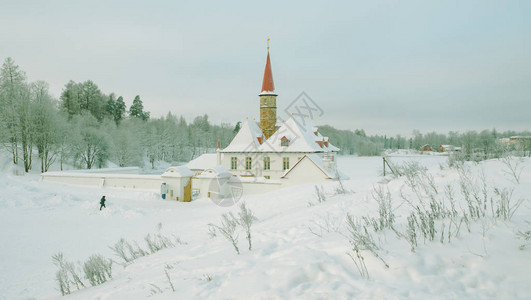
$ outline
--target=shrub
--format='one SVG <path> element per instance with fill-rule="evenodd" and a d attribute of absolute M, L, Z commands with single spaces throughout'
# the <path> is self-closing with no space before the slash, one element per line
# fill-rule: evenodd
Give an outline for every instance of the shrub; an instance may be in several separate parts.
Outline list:
<path fill-rule="evenodd" d="M 211 223 L 208 225 L 210 230 L 214 229 L 220 232 L 226 239 L 230 241 L 238 255 L 241 254 L 237 245 L 238 240 L 238 236 L 236 233 L 236 229 L 238 224 L 238 220 L 235 217 L 231 211 L 230 213 L 226 213 L 222 214 L 221 226 L 216 225 Z"/>
<path fill-rule="evenodd" d="M 112 278 L 112 259 L 107 259 L 101 255 L 97 254 L 98 255 L 92 255 L 83 265 L 83 269 L 85 276 L 88 280 L 92 286 L 98 285 L 104 283 L 108 279 Z"/>
<path fill-rule="evenodd" d="M 240 206 L 240 211 L 238 214 L 238 223 L 245 231 L 248 242 L 249 249 L 250 251 L 252 247 L 251 234 L 251 227 L 253 224 L 257 219 L 251 210 L 247 208 L 245 202 L 243 202 Z"/>

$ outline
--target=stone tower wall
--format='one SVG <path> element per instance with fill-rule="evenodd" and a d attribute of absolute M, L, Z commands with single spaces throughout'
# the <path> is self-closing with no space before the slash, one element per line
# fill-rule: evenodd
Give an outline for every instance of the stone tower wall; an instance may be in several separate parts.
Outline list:
<path fill-rule="evenodd" d="M 260 95 L 260 128 L 264 134 L 265 138 L 268 139 L 276 130 L 276 123 L 277 119 L 276 108 L 276 95 L 270 94 L 272 95 Z"/>

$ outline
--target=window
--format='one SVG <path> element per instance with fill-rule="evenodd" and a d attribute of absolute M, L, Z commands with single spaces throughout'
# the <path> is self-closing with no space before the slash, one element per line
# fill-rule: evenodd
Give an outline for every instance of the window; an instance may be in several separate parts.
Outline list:
<path fill-rule="evenodd" d="M 245 164 L 246 170 L 250 170 L 252 167 L 252 161 L 251 157 L 246 157 Z"/>
<path fill-rule="evenodd" d="M 236 170 L 237 168 L 237 157 L 231 157 L 231 168 L 232 170 Z"/>
<path fill-rule="evenodd" d="M 288 138 L 286 138 L 285 136 L 281 138 L 281 145 L 282 147 L 286 147 L 289 146 L 289 142 Z"/>
<path fill-rule="evenodd" d="M 264 157 L 264 170 L 270 170 L 270 157 Z"/>
<path fill-rule="evenodd" d="M 286 170 L 290 168 L 289 165 L 289 157 L 284 157 L 283 160 L 283 170 Z"/>

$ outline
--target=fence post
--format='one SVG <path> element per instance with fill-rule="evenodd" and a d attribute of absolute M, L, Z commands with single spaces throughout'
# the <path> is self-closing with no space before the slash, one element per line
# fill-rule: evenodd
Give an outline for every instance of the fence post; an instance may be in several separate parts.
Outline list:
<path fill-rule="evenodd" d="M 386 161 L 385 156 L 382 156 L 383 162 L 383 176 L 386 176 Z"/>

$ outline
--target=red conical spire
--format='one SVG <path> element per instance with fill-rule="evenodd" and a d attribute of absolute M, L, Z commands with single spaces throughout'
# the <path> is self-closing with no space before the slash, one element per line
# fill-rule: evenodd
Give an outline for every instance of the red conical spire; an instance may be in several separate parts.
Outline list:
<path fill-rule="evenodd" d="M 274 92 L 274 85 L 270 59 L 269 51 L 268 49 L 267 59 L 264 74 L 262 88 L 261 93 L 267 92 Z"/>

